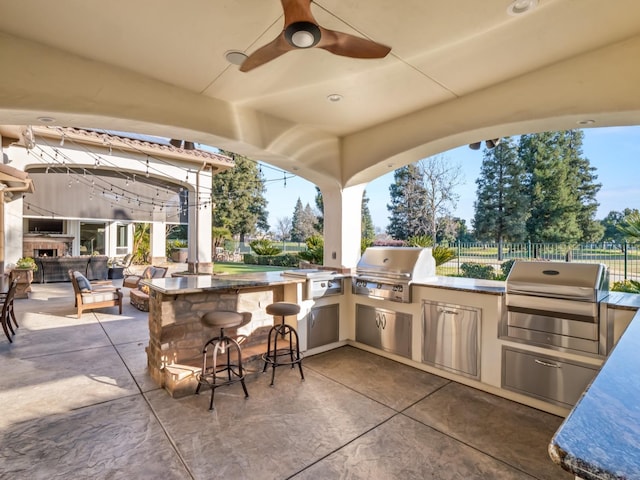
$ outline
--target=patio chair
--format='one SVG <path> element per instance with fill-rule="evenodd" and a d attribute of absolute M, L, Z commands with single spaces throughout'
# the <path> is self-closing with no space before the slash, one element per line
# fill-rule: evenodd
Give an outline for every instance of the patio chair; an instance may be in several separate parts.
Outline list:
<path fill-rule="evenodd" d="M 75 306 L 77 309 L 77 318 L 81 318 L 83 310 L 88 310 L 114 306 L 119 306 L 119 314 L 122 314 L 122 301 L 123 295 L 119 287 L 102 283 L 98 284 L 93 284 L 87 280 L 87 278 L 78 271 L 69 270 L 69 277 L 73 285 L 75 296 Z"/>
<path fill-rule="evenodd" d="M 164 267 L 149 266 L 145 268 L 142 274 L 138 275 L 125 275 L 123 282 L 123 286 L 128 288 L 135 289 L 139 287 L 140 280 L 144 279 L 159 278 L 165 278 L 168 269 Z"/>
<path fill-rule="evenodd" d="M 113 264 L 113 266 L 118 267 L 124 268 L 123 272 L 125 276 L 126 275 L 131 275 L 130 267 L 132 263 L 133 259 L 133 254 L 129 253 L 122 258 L 123 259 L 116 260 Z"/>
<path fill-rule="evenodd" d="M 18 325 L 13 310 L 13 303 L 18 282 L 18 278 L 14 278 L 11 282 L 8 292 L 2 295 L 3 299 L 2 317 L 1 318 L 2 327 L 6 336 L 10 343 L 12 343 L 12 337 L 15 333 L 11 323 L 12 318 L 17 329 Z"/>

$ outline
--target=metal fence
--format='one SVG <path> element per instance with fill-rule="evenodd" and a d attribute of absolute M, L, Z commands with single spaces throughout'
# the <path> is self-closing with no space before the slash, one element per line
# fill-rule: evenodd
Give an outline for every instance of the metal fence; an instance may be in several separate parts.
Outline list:
<path fill-rule="evenodd" d="M 628 279 L 635 280 L 640 280 L 640 248 L 636 245 L 629 244 L 599 243 L 572 245 L 553 243 L 496 243 L 465 243 L 458 242 L 445 245 L 456 251 L 456 258 L 438 267 L 438 273 L 442 275 L 462 275 L 461 266 L 465 263 L 472 263 L 492 266 L 497 274 L 501 273 L 501 266 L 505 261 L 515 260 L 566 261 L 586 263 L 602 263 L 608 266 L 611 283 Z"/>

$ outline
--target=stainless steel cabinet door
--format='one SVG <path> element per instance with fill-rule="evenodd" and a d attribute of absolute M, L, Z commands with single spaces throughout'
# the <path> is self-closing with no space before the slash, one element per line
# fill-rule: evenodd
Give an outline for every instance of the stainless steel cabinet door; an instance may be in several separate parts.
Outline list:
<path fill-rule="evenodd" d="M 381 349 L 388 352 L 411 358 L 412 354 L 411 344 L 412 324 L 412 315 L 395 311 L 358 304 L 356 306 L 356 341 Z"/>
<path fill-rule="evenodd" d="M 479 346 L 480 310 L 475 308 L 431 302 L 423 302 L 423 362 L 451 371 L 475 378 L 480 377 Z"/>
<path fill-rule="evenodd" d="M 339 340 L 339 305 L 333 304 L 324 306 L 312 308 L 308 316 L 307 343 L 307 348 L 309 349 L 329 344 Z"/>

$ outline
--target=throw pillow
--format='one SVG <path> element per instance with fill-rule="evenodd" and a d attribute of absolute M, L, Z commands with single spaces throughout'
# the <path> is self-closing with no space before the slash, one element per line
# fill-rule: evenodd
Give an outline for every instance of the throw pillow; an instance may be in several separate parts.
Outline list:
<path fill-rule="evenodd" d="M 78 271 L 74 271 L 74 276 L 81 292 L 85 293 L 87 292 L 91 292 L 92 288 L 90 283 L 88 279 Z"/>

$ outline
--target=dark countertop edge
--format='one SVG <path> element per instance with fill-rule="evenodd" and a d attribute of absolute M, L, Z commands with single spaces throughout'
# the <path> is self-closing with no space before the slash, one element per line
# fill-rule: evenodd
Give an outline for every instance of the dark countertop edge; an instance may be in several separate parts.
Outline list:
<path fill-rule="evenodd" d="M 303 283 L 306 279 L 280 275 L 280 272 L 262 272 L 258 273 L 230 275 L 212 276 L 193 275 L 180 277 L 168 277 L 156 279 L 142 280 L 141 283 L 148 286 L 152 290 L 165 295 L 174 295 L 207 292 L 220 292 L 225 291 L 268 287 L 280 285 Z"/>
<path fill-rule="evenodd" d="M 640 382 L 638 382 L 640 367 L 640 357 L 636 355 L 640 341 L 640 311 L 634 317 L 597 375 L 556 432 L 548 447 L 550 458 L 565 470 L 585 480 L 626 480 L 635 476 L 640 468 L 640 448 L 635 440 L 635 435 L 630 435 L 629 426 L 640 425 L 640 413 L 633 402 L 630 407 L 625 400 L 634 399 L 640 394 Z M 605 460 L 594 458 L 596 456 L 611 455 Z M 624 384 L 627 388 L 615 388 Z"/>

